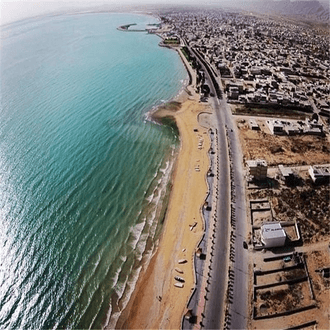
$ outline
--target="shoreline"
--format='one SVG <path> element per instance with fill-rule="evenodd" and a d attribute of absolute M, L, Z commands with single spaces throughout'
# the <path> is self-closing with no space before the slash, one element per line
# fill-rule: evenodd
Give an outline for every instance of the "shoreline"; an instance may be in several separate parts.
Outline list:
<path fill-rule="evenodd" d="M 187 60 L 182 53 L 180 48 L 175 47 L 175 48 L 167 45 L 160 47 L 165 47 L 173 50 L 177 52 L 186 70 L 189 78 L 184 80 L 182 87 L 179 91 L 176 96 L 174 96 L 171 100 L 162 103 L 155 106 L 145 114 L 146 119 L 157 124 L 160 124 L 160 122 L 157 118 L 156 114 L 159 110 L 166 109 L 170 106 L 177 103 L 181 104 L 185 102 L 189 99 L 197 99 L 197 95 L 195 91 L 196 87 L 196 73 L 191 67 Z M 157 36 L 161 38 L 160 34 L 156 34 Z"/>
<path fill-rule="evenodd" d="M 181 98 L 182 103 L 176 102 L 181 105 L 172 110 L 162 106 L 152 113 L 152 118 L 158 121 L 168 117 L 176 122 L 180 135 L 180 147 L 172 176 L 172 182 L 173 186 L 170 195 L 163 229 L 159 239 L 159 243 L 148 264 L 144 265 L 132 295 L 126 307 L 120 315 L 116 325 L 116 329 L 180 328 L 183 315 L 192 292 L 195 286 L 195 273 L 193 260 L 195 251 L 204 232 L 204 220 L 201 212 L 208 189 L 206 177 L 209 166 L 208 150 L 210 146 L 210 142 L 207 129 L 199 125 L 198 117 L 201 112 L 208 112 L 207 106 L 198 102 L 198 95 L 190 96 L 186 92 Z M 179 276 L 185 279 L 184 288 L 174 287 L 175 282 L 174 276 Z M 198 143 L 203 138 L 203 147 L 199 150 Z M 179 259 L 186 259 L 186 264 L 178 264 Z M 181 274 L 174 270 L 178 268 L 184 272 Z"/>
<path fill-rule="evenodd" d="M 207 177 L 209 162 L 208 151 L 211 143 L 208 134 L 208 129 L 200 125 L 198 120 L 200 112 L 209 112 L 208 105 L 199 103 L 199 94 L 195 94 L 196 80 L 196 74 L 182 53 L 180 47 L 166 46 L 177 52 L 186 70 L 188 75 L 180 91 L 168 102 L 157 105 L 146 114 L 146 119 L 159 124 L 169 121 L 175 125 L 179 133 L 180 145 L 177 153 L 171 178 L 172 188 L 169 192 L 169 198 L 164 217 L 164 225 L 150 257 L 143 265 L 131 296 L 127 304 L 120 313 L 115 325 L 116 329 L 180 328 L 183 315 L 196 283 L 194 260 L 195 251 L 204 233 L 205 227 L 202 210 L 208 190 Z M 182 289 L 176 286 L 174 276 L 183 277 L 185 281 Z M 179 259 L 186 259 L 186 264 L 178 264 Z M 199 147 L 200 140 L 203 140 L 203 148 Z M 106 324 L 105 329 L 109 328 L 110 324 Z"/>
<path fill-rule="evenodd" d="M 201 209 L 207 192 L 207 188 L 205 176 L 208 168 L 209 162 L 206 150 L 208 150 L 206 145 L 204 151 L 204 157 L 199 157 L 202 165 L 199 172 L 195 171 L 194 158 L 198 152 L 197 145 L 192 139 L 187 139 L 189 135 L 195 134 L 192 127 L 197 127 L 197 108 L 201 106 L 195 101 L 188 100 L 183 104 L 181 109 L 174 114 L 167 110 L 162 110 L 162 116 L 174 116 L 180 132 L 181 144 L 173 176 L 173 184 L 165 222 L 158 247 L 147 268 L 142 271 L 130 301 L 117 322 L 116 328 L 158 328 L 162 327 L 171 328 L 180 328 L 181 319 L 195 283 L 195 278 L 193 264 L 193 256 L 197 245 L 203 233 L 203 221 L 201 215 Z M 184 289 L 174 287 L 174 275 L 179 275 L 185 278 Z M 186 259 L 187 263 L 183 265 L 176 264 L 178 259 Z M 184 271 L 183 275 L 178 274 L 173 270 L 178 267 Z M 195 221 L 197 224 L 193 231 L 188 230 Z M 186 125 L 187 118 L 191 123 Z M 198 187 L 199 193 L 195 193 Z"/>

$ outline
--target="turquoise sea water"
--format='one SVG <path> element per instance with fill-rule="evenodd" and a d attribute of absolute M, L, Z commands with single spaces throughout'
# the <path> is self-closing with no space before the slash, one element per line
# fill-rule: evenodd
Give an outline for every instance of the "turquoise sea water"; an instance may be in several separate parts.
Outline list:
<path fill-rule="evenodd" d="M 68 328 L 99 328 L 107 324 L 113 326 L 121 308 L 125 305 L 134 286 L 143 262 L 151 254 L 161 226 L 162 203 L 169 180 L 177 138 L 170 129 L 145 121 L 144 113 L 163 100 L 168 100 L 179 91 L 187 74 L 176 52 L 158 47 L 159 37 L 143 33 L 126 33 L 115 30 L 119 25 L 137 23 L 139 27 L 156 21 L 153 17 L 124 14 L 107 14 L 103 13 L 37 18 L 14 23 L 1 29 L 0 174 L 0 328 L 13 329 Z"/>

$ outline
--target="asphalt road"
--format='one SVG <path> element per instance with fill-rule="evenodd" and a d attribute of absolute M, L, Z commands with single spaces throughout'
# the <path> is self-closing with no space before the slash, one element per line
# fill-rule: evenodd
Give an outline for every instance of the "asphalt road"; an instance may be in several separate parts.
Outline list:
<path fill-rule="evenodd" d="M 240 146 L 238 135 L 233 125 L 234 125 L 230 111 L 227 108 L 226 114 L 228 117 L 226 121 L 231 149 L 232 172 L 233 180 L 234 200 L 233 204 L 235 209 L 235 224 L 236 224 L 234 232 L 235 236 L 234 241 L 234 253 L 233 274 L 234 278 L 233 282 L 232 299 L 232 304 L 230 304 L 230 329 L 247 329 L 248 307 L 248 256 L 247 251 L 243 247 L 243 243 L 246 239 L 247 231 L 246 209 L 244 180 L 242 164 L 242 156 L 239 147 Z"/>
<path fill-rule="evenodd" d="M 216 114 L 218 135 L 220 161 L 219 168 L 219 198 L 217 208 L 217 218 L 216 229 L 213 242 L 214 253 L 209 274 L 209 291 L 206 302 L 203 325 L 207 329 L 221 329 L 225 321 L 226 326 L 231 329 L 246 329 L 247 325 L 248 309 L 248 257 L 247 252 L 243 247 L 243 242 L 246 238 L 247 232 L 244 179 L 243 175 L 242 158 L 239 147 L 239 139 L 235 129 L 232 114 L 225 99 L 219 100 L 216 96 L 210 99 Z M 229 315 L 224 319 L 226 292 L 228 286 L 227 277 L 229 262 L 228 258 L 231 254 L 232 272 L 230 280 L 230 299 Z M 205 69 L 207 83 L 209 84 L 212 94 L 217 95 L 216 90 L 207 70 Z M 228 131 L 229 151 L 226 135 Z M 229 229 L 234 235 L 229 236 Z"/>
<path fill-rule="evenodd" d="M 223 311 L 225 307 L 225 294 L 227 287 L 226 276 L 228 260 L 228 228 L 230 221 L 230 185 L 229 162 L 225 127 L 223 121 L 223 113 L 220 111 L 215 111 L 218 119 L 218 139 L 219 143 L 218 148 L 219 162 L 219 187 L 217 211 L 217 218 L 214 242 L 214 255 L 212 258 L 209 281 L 209 292 L 205 307 L 205 314 L 204 325 L 206 329 L 220 329 L 222 323 Z M 215 108 L 218 110 L 220 109 L 219 99 L 215 98 L 213 100 Z"/>

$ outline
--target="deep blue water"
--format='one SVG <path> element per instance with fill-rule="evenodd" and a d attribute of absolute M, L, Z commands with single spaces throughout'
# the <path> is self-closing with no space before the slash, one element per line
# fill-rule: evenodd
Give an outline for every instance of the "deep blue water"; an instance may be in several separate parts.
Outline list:
<path fill-rule="evenodd" d="M 107 324 L 113 325 L 120 310 L 126 303 L 137 279 L 142 264 L 152 252 L 161 227 L 160 214 L 164 207 L 162 202 L 169 180 L 177 138 L 169 128 L 146 122 L 144 114 L 161 101 L 170 99 L 179 91 L 186 76 L 185 70 L 176 52 L 158 47 L 159 37 L 143 33 L 127 33 L 116 30 L 119 25 L 137 23 L 139 27 L 156 21 L 153 17 L 139 15 L 103 14 L 66 15 L 25 20 L 1 28 L 0 155 L 0 328 L 13 329 L 69 328 L 99 328 Z"/>

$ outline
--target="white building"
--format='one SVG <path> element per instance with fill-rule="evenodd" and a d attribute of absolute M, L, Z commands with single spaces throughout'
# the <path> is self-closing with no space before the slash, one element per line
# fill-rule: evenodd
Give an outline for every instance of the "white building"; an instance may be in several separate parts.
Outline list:
<path fill-rule="evenodd" d="M 272 134 L 281 134 L 285 133 L 284 130 L 284 126 L 280 121 L 276 120 L 267 120 L 266 123 L 270 130 Z"/>
<path fill-rule="evenodd" d="M 314 183 L 323 182 L 321 181 L 329 180 L 330 178 L 330 166 L 328 169 L 328 167 L 310 166 L 308 171 Z"/>
<path fill-rule="evenodd" d="M 259 126 L 257 122 L 254 118 L 251 118 L 249 121 L 250 128 L 253 130 L 260 130 Z"/>
<path fill-rule="evenodd" d="M 267 162 L 264 160 L 256 159 L 258 160 L 250 160 L 246 161 L 247 165 L 249 169 L 249 173 L 254 179 L 259 180 L 267 178 Z"/>
<path fill-rule="evenodd" d="M 280 223 L 267 223 L 262 225 L 261 230 L 261 240 L 265 247 L 267 248 L 276 247 L 280 247 L 285 245 L 286 238 L 286 234 Z"/>
<path fill-rule="evenodd" d="M 280 172 L 282 176 L 286 179 L 294 175 L 294 174 L 291 168 L 289 167 L 285 167 L 282 165 L 277 166 L 279 167 Z"/>
<path fill-rule="evenodd" d="M 310 120 L 311 119 L 306 118 L 305 123 L 307 128 L 305 129 L 305 133 L 310 134 L 322 135 L 323 131 L 323 124 L 318 121 L 318 119 L 314 119 Z"/>

